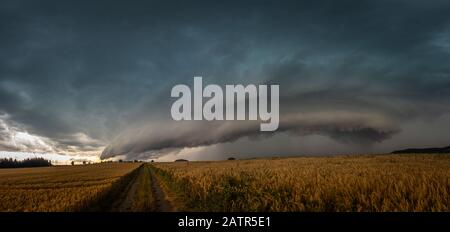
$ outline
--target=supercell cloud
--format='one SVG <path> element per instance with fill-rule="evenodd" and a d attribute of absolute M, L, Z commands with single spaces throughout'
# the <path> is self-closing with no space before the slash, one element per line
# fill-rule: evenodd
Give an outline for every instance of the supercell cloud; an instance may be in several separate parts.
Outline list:
<path fill-rule="evenodd" d="M 47 152 L 69 155 L 84 154 L 103 157 L 154 158 L 174 151 L 180 153 L 199 148 L 197 158 L 224 157 L 232 152 L 242 157 L 264 155 L 260 147 L 279 147 L 274 156 L 309 153 L 366 152 L 384 152 L 408 146 L 443 146 L 450 135 L 450 5 L 447 1 L 401 1 L 266 1 L 257 3 L 250 1 L 228 1 L 220 3 L 197 1 L 186 3 L 163 1 L 97 1 L 90 3 L 79 1 L 14 1 L 0 2 L 0 151 Z M 280 84 L 280 127 L 275 133 L 259 132 L 259 122 L 173 122 L 170 115 L 170 89 L 177 84 L 191 85 L 194 76 L 203 76 L 204 84 Z"/>

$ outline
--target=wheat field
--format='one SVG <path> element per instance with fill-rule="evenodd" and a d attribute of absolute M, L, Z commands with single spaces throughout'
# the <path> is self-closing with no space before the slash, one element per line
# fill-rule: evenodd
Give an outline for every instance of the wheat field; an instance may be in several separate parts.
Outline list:
<path fill-rule="evenodd" d="M 60 166 L 37 168 L 0 169 L 0 211 L 37 211 L 41 212 L 58 211 L 163 211 L 168 209 L 182 211 L 282 211 L 368 211 L 372 212 L 401 211 L 450 211 L 450 155 L 374 155 L 282 158 L 204 162 L 141 163 L 110 163 L 76 166 Z"/>
<path fill-rule="evenodd" d="M 292 158 L 244 160 L 240 161 L 160 163 L 153 165 L 159 175 L 166 185 L 181 196 L 188 210 L 199 211 L 384 211 L 450 211 L 450 155 L 428 155 L 378 155 Z"/>
<path fill-rule="evenodd" d="M 141 164 L 129 163 L 107 163 L 103 164 L 99 164 L 76 166 L 61 166 L 37 168 L 0 169 L 0 211 L 37 211 L 41 212 L 56 211 L 73 211 L 88 210 L 88 207 L 99 201 L 108 194 L 122 181 L 123 177 L 135 170 Z"/>

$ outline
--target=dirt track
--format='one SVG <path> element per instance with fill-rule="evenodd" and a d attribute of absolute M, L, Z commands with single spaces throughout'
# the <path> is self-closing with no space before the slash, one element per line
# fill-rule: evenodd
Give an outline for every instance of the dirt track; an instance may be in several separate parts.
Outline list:
<path fill-rule="evenodd" d="M 151 175 L 152 183 L 152 190 L 155 201 L 157 211 L 162 212 L 172 212 L 175 210 L 174 209 L 171 203 L 166 199 L 166 195 L 162 189 L 156 176 L 154 172 L 155 171 L 150 171 Z"/>
<path fill-rule="evenodd" d="M 132 212 L 133 210 L 133 205 L 134 197 L 137 191 L 138 187 L 138 177 L 134 177 L 132 181 L 131 186 L 130 186 L 125 198 L 120 204 L 117 209 L 117 211 L 122 212 Z"/>
<path fill-rule="evenodd" d="M 163 212 L 172 212 L 176 210 L 168 199 L 167 201 L 167 195 L 161 187 L 158 179 L 155 173 L 150 167 L 144 165 L 139 167 L 139 171 L 136 175 L 130 182 L 124 190 L 127 193 L 123 193 L 121 198 L 116 201 L 112 206 L 111 211 L 120 212 L 150 211 Z M 139 196 L 150 196 L 152 197 L 143 199 Z M 136 208 L 137 205 L 146 206 L 143 208 Z M 144 180 L 145 177 L 148 180 Z M 148 184 L 142 184 L 144 183 L 150 183 Z"/>

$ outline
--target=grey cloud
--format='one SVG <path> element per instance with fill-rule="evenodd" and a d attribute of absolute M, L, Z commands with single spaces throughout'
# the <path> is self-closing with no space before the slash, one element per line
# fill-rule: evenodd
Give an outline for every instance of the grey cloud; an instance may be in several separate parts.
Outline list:
<path fill-rule="evenodd" d="M 7 115 L 0 115 L 0 147 L 5 150 L 10 151 L 15 151 L 38 152 L 53 152 L 52 142 L 46 138 L 39 136 L 30 134 L 25 131 L 21 128 L 8 121 Z"/>
<path fill-rule="evenodd" d="M 197 122 L 174 122 L 135 129 L 122 134 L 103 151 L 101 158 L 105 159 L 118 155 L 127 155 L 131 157 L 148 152 L 152 153 L 166 149 L 197 147 L 229 142 L 233 142 L 243 137 L 248 137 L 259 138 L 273 135 L 275 132 L 259 132 L 259 123 L 256 121 L 232 122 Z M 322 112 L 318 113 L 311 113 L 292 115 L 286 115 L 281 120 L 279 129 L 276 132 L 289 132 L 294 134 L 303 136 L 316 134 L 328 136 L 338 141 L 348 143 L 364 144 L 369 145 L 376 142 L 381 142 L 399 131 L 389 120 L 379 115 L 343 112 Z"/>

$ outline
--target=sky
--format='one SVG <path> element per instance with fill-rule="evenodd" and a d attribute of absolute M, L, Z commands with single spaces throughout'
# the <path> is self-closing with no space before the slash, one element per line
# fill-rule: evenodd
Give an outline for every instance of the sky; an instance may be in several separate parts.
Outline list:
<path fill-rule="evenodd" d="M 18 1 L 0 1 L 0 152 L 4 157 L 41 154 L 45 157 L 65 157 L 60 159 L 141 159 L 171 160 L 179 158 L 194 160 L 216 160 L 231 156 L 239 158 L 279 156 L 334 154 L 379 153 L 410 147 L 449 146 L 450 133 L 450 1 L 385 0 L 325 1 L 159 1 Z M 178 84 L 193 85 L 193 76 L 202 76 L 204 84 L 280 85 L 280 126 L 276 132 L 260 132 L 258 123 L 247 121 L 173 121 L 169 113 L 174 99 L 170 97 L 171 88 Z"/>

